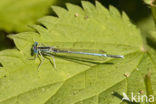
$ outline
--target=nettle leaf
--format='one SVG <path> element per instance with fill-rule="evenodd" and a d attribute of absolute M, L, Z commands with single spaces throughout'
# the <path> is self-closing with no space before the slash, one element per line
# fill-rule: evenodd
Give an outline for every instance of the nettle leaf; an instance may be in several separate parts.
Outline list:
<path fill-rule="evenodd" d="M 13 31 L 23 31 L 28 30 L 28 25 L 32 25 L 37 19 L 43 16 L 49 12 L 49 6 L 55 3 L 57 1 L 55 0 L 31 0 L 31 2 L 26 0 L 13 0 L 15 1 L 9 0 L 1 0 L 0 7 L 0 29 L 2 29 L 8 31 L 8 32 Z"/>
<path fill-rule="evenodd" d="M 58 17 L 50 16 L 45 17 L 39 20 L 42 25 L 34 25 L 32 26 L 37 32 L 25 32 L 10 36 L 14 41 L 18 50 L 15 49 L 11 50 L 7 50 L 0 52 L 0 61 L 2 64 L 0 82 L 1 83 L 0 90 L 0 104 L 15 104 L 19 103 L 28 104 L 106 104 L 104 103 L 116 104 L 122 102 L 123 93 L 126 93 L 131 99 L 131 92 L 137 95 L 140 91 L 146 93 L 146 87 L 144 81 L 145 74 L 155 72 L 155 65 L 151 57 L 151 53 L 144 49 L 140 31 L 132 24 L 130 22 L 127 16 L 123 11 L 122 16 L 114 7 L 110 6 L 109 11 L 98 2 L 96 2 L 96 6 L 88 2 L 82 2 L 83 8 L 72 4 L 67 4 L 67 9 L 59 7 L 53 7 L 53 9 L 56 13 Z M 71 57 L 61 57 L 55 56 L 56 66 L 55 70 L 53 64 L 47 59 L 52 57 L 47 57 L 37 72 L 37 68 L 40 62 L 38 58 L 35 60 L 27 60 L 32 57 L 31 55 L 31 50 L 34 40 L 47 46 L 54 46 L 62 48 L 84 49 L 103 50 L 109 54 L 124 55 L 125 59 L 114 59 L 108 58 L 105 60 L 98 62 L 86 61 L 79 59 L 75 59 Z"/>
<path fill-rule="evenodd" d="M 144 0 L 145 3 L 150 4 L 152 3 L 152 0 Z"/>

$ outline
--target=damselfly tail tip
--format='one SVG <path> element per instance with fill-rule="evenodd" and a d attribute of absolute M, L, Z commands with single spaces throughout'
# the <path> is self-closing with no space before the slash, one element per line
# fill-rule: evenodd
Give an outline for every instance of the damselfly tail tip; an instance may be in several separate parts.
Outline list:
<path fill-rule="evenodd" d="M 115 55 L 112 57 L 117 58 L 124 58 L 124 56 L 122 55 Z"/>
<path fill-rule="evenodd" d="M 124 56 L 122 55 L 120 55 L 120 58 L 124 58 Z"/>
<path fill-rule="evenodd" d="M 122 55 L 107 55 L 107 57 L 118 58 L 124 58 L 124 56 Z"/>

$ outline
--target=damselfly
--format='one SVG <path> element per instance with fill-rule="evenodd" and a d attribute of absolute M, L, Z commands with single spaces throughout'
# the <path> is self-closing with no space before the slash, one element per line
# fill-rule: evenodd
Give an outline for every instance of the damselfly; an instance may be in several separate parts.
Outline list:
<path fill-rule="evenodd" d="M 38 46 L 38 42 L 34 42 L 33 47 L 34 48 L 32 48 L 35 55 L 35 59 L 38 55 L 40 55 L 42 59 L 41 58 L 41 62 L 38 67 L 39 68 L 40 67 L 44 60 L 43 54 L 44 55 L 51 56 L 53 59 L 54 68 L 56 68 L 55 60 L 54 55 L 50 54 L 51 53 L 57 53 L 55 54 L 60 53 L 75 54 L 87 55 L 94 56 L 104 57 L 119 58 L 124 58 L 124 56 L 122 55 L 113 55 L 107 54 L 95 53 L 83 52 L 77 51 L 73 51 L 62 49 L 57 48 L 48 46 Z"/>

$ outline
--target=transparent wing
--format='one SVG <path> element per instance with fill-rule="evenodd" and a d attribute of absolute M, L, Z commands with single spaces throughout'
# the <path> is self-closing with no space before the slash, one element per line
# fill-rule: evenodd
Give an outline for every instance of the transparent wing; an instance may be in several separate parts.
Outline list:
<path fill-rule="evenodd" d="M 103 51 L 105 50 L 101 50 L 93 49 L 95 50 L 91 49 L 93 50 L 87 49 L 64 49 L 52 48 L 54 49 L 50 52 L 46 52 L 46 55 L 50 55 L 59 57 L 66 58 L 74 59 L 84 61 L 97 61 L 95 62 L 99 61 L 97 62 L 106 61 L 104 60 L 111 57 L 114 58 L 122 58 L 118 56 L 121 56 L 119 55 L 113 55 L 105 54 L 107 53 Z M 45 53 L 44 51 L 43 54 Z"/>

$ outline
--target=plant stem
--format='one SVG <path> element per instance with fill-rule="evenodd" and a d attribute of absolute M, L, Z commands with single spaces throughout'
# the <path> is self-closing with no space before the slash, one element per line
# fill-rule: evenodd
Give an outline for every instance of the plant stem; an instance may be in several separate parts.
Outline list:
<path fill-rule="evenodd" d="M 146 90 L 148 98 L 150 98 L 151 95 L 154 96 L 152 88 L 151 79 L 151 73 L 149 73 L 145 75 L 145 80 L 144 78 L 146 89 Z M 150 104 L 156 104 L 155 102 L 150 102 Z"/>
<path fill-rule="evenodd" d="M 156 25 L 156 0 L 151 0 L 151 4 L 149 5 L 151 5 L 151 9 L 153 17 L 155 23 Z"/>

